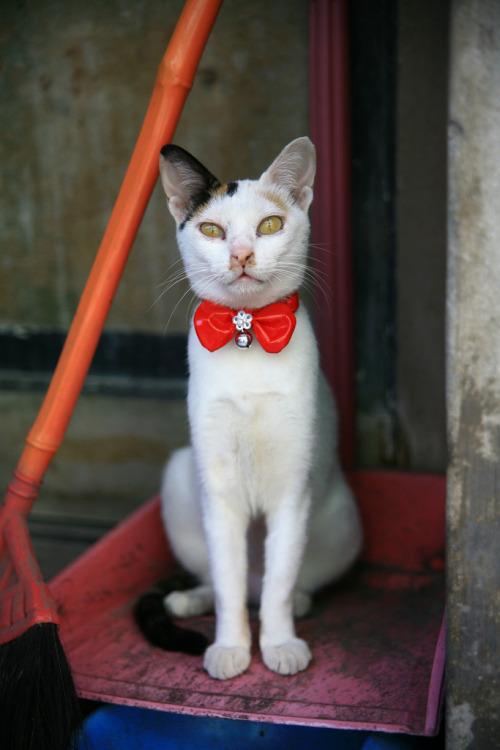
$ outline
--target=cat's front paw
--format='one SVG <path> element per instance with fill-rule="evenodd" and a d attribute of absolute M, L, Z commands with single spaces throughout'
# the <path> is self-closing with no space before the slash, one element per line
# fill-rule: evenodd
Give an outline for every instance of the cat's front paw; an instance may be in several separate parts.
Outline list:
<path fill-rule="evenodd" d="M 232 678 L 241 674 L 247 669 L 250 664 L 251 659 L 249 649 L 245 647 L 224 647 L 214 644 L 206 650 L 204 658 L 204 667 L 211 677 L 223 680 Z"/>
<path fill-rule="evenodd" d="M 281 645 L 269 645 L 262 648 L 262 655 L 264 662 L 269 669 L 283 675 L 293 675 L 306 669 L 311 660 L 312 656 L 311 652 L 306 642 L 298 638 L 293 639 Z"/>

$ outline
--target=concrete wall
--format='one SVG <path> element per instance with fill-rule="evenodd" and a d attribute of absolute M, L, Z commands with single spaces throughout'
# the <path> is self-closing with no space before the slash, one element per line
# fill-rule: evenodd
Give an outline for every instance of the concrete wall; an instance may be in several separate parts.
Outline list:
<path fill-rule="evenodd" d="M 0 327 L 18 332 L 27 327 L 62 330 L 68 328 L 101 239 L 143 119 L 160 62 L 184 3 L 180 0 L 47 0 L 41 4 L 6 0 L 2 4 L 0 91 Z M 307 0 L 254 0 L 250 3 L 226 0 L 216 21 L 174 139 L 193 153 L 222 179 L 258 176 L 287 142 L 308 132 Z M 44 489 L 34 510 L 116 519 L 156 491 L 162 465 L 170 449 L 187 441 L 185 406 L 181 401 L 81 396 L 64 442 L 47 474 Z M 166 208 L 163 191 L 156 186 L 110 312 L 108 330 L 178 333 L 187 329 L 191 296 L 185 283 L 179 283 L 162 296 L 169 275 L 178 268 L 173 222 Z M 38 393 L 3 392 L 0 397 L 3 430 L 0 434 L 0 483 L 5 487 L 42 398 Z"/>
<path fill-rule="evenodd" d="M 450 196 L 449 224 L 448 355 L 448 415 L 450 458 L 448 477 L 448 720 L 447 747 L 451 750 L 488 750 L 499 746 L 500 718 L 500 598 L 500 570 L 498 549 L 500 534 L 500 477 L 499 472 L 500 442 L 500 202 L 500 4 L 486 0 L 454 0 L 453 5 L 450 106 L 449 117 L 449 174 Z"/>
<path fill-rule="evenodd" d="M 0 262 L 0 326 L 68 327 L 103 233 L 146 110 L 157 69 L 183 5 L 182 0 L 108 0 L 55 0 L 24 4 L 9 0 L 2 2 L 0 186 L 0 235 L 3 241 Z M 308 131 L 307 48 L 307 0 L 244 3 L 228 0 L 221 9 L 174 140 L 192 152 L 222 179 L 259 175 L 284 144 Z M 108 319 L 113 330 L 143 330 L 163 332 L 169 320 L 168 333 L 187 329 L 186 305 L 175 307 L 188 287 L 180 283 L 166 296 L 161 296 L 167 270 L 177 259 L 173 228 L 160 187 L 156 188 Z"/>
<path fill-rule="evenodd" d="M 64 330 L 68 327 L 106 225 L 148 103 L 156 71 L 182 7 L 182 0 L 77 0 L 25 3 L 3 0 L 0 48 L 0 328 L 21 332 L 26 328 Z M 358 421 L 359 456 L 363 465 L 389 465 L 418 470 L 445 470 L 444 400 L 444 260 L 445 256 L 444 115 L 447 61 L 447 4 L 404 0 L 397 3 L 398 29 L 397 110 L 397 240 L 398 315 L 397 404 L 390 404 L 389 415 L 378 404 Z M 191 151 L 222 179 L 259 175 L 283 144 L 308 131 L 308 0 L 253 0 L 249 3 L 225 0 L 204 54 L 174 140 Z M 83 500 L 90 515 L 109 512 L 113 516 L 148 497 L 158 486 L 160 467 L 169 450 L 187 438 L 183 405 L 163 401 L 83 396 L 46 480 L 43 496 L 61 508 L 68 496 Z M 177 333 L 187 329 L 191 296 L 184 281 L 162 295 L 178 260 L 173 228 L 160 187 L 155 189 L 108 318 L 107 329 L 120 332 Z M 0 434 L 0 484 L 7 482 L 42 395 L 4 392 L 0 400 L 4 428 Z"/>

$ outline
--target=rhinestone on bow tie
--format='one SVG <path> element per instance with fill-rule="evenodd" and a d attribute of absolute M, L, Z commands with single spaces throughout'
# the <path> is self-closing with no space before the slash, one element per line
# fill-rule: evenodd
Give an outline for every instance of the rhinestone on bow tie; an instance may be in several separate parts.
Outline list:
<path fill-rule="evenodd" d="M 248 349 L 252 342 L 252 335 L 248 332 L 251 327 L 253 317 L 250 313 L 246 313 L 244 310 L 240 310 L 232 319 L 233 324 L 235 324 L 237 332 L 235 339 L 236 345 L 241 349 Z"/>
<path fill-rule="evenodd" d="M 237 331 L 244 331 L 250 329 L 253 317 L 250 313 L 246 313 L 244 310 L 240 310 L 232 319 L 233 324 L 235 324 Z"/>

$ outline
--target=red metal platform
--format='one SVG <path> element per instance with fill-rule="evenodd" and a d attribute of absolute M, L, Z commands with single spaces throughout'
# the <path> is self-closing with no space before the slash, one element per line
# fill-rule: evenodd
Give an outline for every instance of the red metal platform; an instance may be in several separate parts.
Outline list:
<path fill-rule="evenodd" d="M 173 559 L 164 539 L 157 498 L 152 499 L 52 580 L 49 585 L 59 607 L 61 637 L 73 669 L 78 690 L 84 698 L 189 714 L 349 729 L 367 729 L 430 735 L 438 731 L 444 667 L 444 479 L 440 477 L 382 472 L 357 472 L 350 477 L 359 499 L 366 530 L 365 550 L 359 567 L 341 584 L 317 596 L 312 615 L 297 623 L 298 634 L 309 641 L 315 658 L 307 671 L 293 677 L 278 676 L 264 667 L 255 644 L 251 668 L 243 676 L 223 682 L 211 679 L 203 670 L 201 657 L 166 653 L 147 645 L 135 625 L 130 611 L 137 596 L 167 574 Z M 189 624 L 213 637 L 214 617 L 193 618 Z M 254 645 L 258 622 L 253 619 Z"/>

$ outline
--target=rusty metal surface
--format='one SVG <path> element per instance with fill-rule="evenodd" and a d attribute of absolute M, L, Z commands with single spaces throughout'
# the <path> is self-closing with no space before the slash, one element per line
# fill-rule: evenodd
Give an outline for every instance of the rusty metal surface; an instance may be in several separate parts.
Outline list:
<path fill-rule="evenodd" d="M 443 663 L 434 662 L 444 612 L 443 573 L 430 570 L 410 571 L 363 563 L 345 582 L 318 597 L 311 616 L 297 623 L 298 635 L 309 640 L 315 656 L 312 665 L 303 673 L 290 678 L 277 675 L 264 668 L 257 646 L 257 619 L 253 618 L 254 651 L 251 667 L 242 677 L 223 682 L 213 680 L 203 671 L 201 658 L 163 652 L 145 643 L 130 615 L 134 598 L 164 573 L 169 560 L 158 517 L 158 505 L 155 499 L 109 534 L 51 582 L 52 592 L 60 606 L 61 636 L 70 659 L 80 694 L 87 698 L 183 713 L 296 724 L 431 734 L 437 729 Z M 214 617 L 191 619 L 190 626 L 202 630 L 210 639 L 214 632 Z"/>
<path fill-rule="evenodd" d="M 290 679 L 276 675 L 265 668 L 255 646 L 250 670 L 239 678 L 222 683 L 208 677 L 202 667 L 201 658 L 160 652 L 144 642 L 136 630 L 127 605 L 77 629 L 68 640 L 73 668 L 80 693 L 89 698 L 186 713 L 322 726 L 381 729 L 424 734 L 429 685 L 443 607 L 442 588 L 438 583 L 416 591 L 374 589 L 362 583 L 352 583 L 343 590 L 334 591 L 320 600 L 313 616 L 298 624 L 298 634 L 313 643 L 314 662 L 308 670 Z M 214 618 L 202 618 L 191 624 L 212 637 Z"/>

